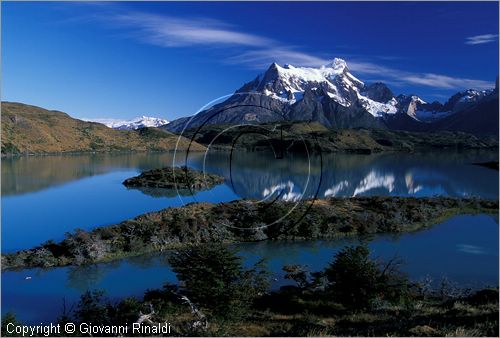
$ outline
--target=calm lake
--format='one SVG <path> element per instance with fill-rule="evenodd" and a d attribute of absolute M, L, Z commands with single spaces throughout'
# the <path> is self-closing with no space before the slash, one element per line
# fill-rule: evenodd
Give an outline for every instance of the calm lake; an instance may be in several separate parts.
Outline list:
<path fill-rule="evenodd" d="M 2 160 L 2 253 L 35 246 L 49 239 L 61 240 L 66 232 L 79 228 L 86 229 L 116 223 L 146 212 L 197 201 L 221 202 L 242 198 L 264 199 L 279 198 L 293 200 L 316 197 L 377 195 L 400 196 L 475 196 L 498 200 L 498 172 L 470 164 L 499 158 L 497 152 L 468 152 L 464 153 L 352 155 L 329 154 L 321 157 L 287 156 L 278 160 L 268 153 L 234 153 L 230 161 L 229 153 L 213 153 L 206 157 L 201 153 L 191 153 L 187 160 L 188 166 L 225 176 L 226 184 L 189 196 L 179 196 L 161 189 L 136 190 L 123 187 L 122 181 L 145 170 L 173 164 L 173 154 L 134 154 L 25 157 Z M 21 320 L 29 322 L 50 321 L 62 313 L 63 298 L 69 307 L 84 290 L 96 288 L 104 289 L 111 299 L 141 295 L 146 289 L 160 287 L 167 281 L 176 281 L 162 254 L 128 259 L 86 267 L 72 267 L 2 272 L 2 313 L 13 310 Z M 375 257 L 388 258 L 398 255 L 405 261 L 403 268 L 414 280 L 430 276 L 436 281 L 445 276 L 463 287 L 498 286 L 498 218 L 486 215 L 468 216 L 455 217 L 428 230 L 397 236 L 378 236 L 366 239 Z M 274 286 L 283 285 L 281 266 L 288 263 L 307 264 L 312 271 L 322 269 L 342 247 L 355 243 L 360 239 L 347 239 L 339 241 L 273 242 L 247 243 L 236 246 L 249 264 L 260 257 L 267 257 L 269 267 L 275 276 Z M 175 164 L 184 164 L 184 156 L 177 154 Z"/>

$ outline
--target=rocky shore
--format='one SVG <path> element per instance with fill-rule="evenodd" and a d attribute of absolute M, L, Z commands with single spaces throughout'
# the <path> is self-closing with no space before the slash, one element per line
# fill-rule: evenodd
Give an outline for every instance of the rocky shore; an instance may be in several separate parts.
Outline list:
<path fill-rule="evenodd" d="M 169 208 L 145 214 L 118 224 L 94 229 L 90 231 L 79 230 L 66 234 L 66 238 L 60 242 L 49 241 L 38 247 L 2 256 L 2 268 L 47 267 L 96 263 L 134 255 L 171 249 L 193 244 L 217 242 L 230 243 L 250 241 L 272 240 L 332 239 L 346 236 L 385 233 L 399 233 L 419 230 L 443 221 L 453 215 L 483 213 L 498 214 L 498 201 L 480 199 L 436 197 L 424 198 L 390 197 L 358 197 L 354 198 L 332 198 L 325 200 L 303 201 L 296 205 L 292 202 L 278 201 L 264 203 L 242 200 L 224 203 L 192 203 L 183 207 Z"/>

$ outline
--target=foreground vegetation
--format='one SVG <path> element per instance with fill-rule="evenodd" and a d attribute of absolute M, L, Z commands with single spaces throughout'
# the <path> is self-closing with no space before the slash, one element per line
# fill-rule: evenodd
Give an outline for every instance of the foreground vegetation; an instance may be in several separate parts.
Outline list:
<path fill-rule="evenodd" d="M 242 258 L 222 244 L 195 245 L 175 252 L 169 260 L 180 285 L 167 284 L 161 290 L 147 290 L 142 300 L 128 298 L 116 303 L 108 302 L 101 291 L 86 291 L 72 311 L 62 313 L 57 322 L 62 323 L 92 323 L 97 326 L 122 325 L 130 327 L 135 323 L 151 327 L 168 321 L 173 329 L 168 335 L 181 336 L 416 336 L 498 336 L 498 288 L 474 291 L 458 289 L 444 280 L 433 288 L 430 281 L 412 282 L 400 271 L 400 263 L 396 257 L 386 262 L 372 259 L 367 248 L 363 246 L 347 247 L 338 253 L 323 271 L 309 272 L 305 266 L 295 265 L 284 266 L 285 276 L 292 284 L 273 291 L 270 287 L 270 276 L 262 260 L 249 267 L 245 267 Z M 7 314 L 2 321 L 2 335 L 7 337 L 6 324 L 18 322 L 13 314 Z M 74 336 L 83 336 L 87 334 L 77 331 Z M 133 335 L 131 329 L 125 336 Z M 114 334 L 99 333 L 105 336 Z"/>
<path fill-rule="evenodd" d="M 441 222 L 455 214 L 474 213 L 498 214 L 498 201 L 468 198 L 429 197 L 425 198 L 387 197 L 357 197 L 353 198 L 332 198 L 325 200 L 308 200 L 297 203 L 278 200 L 266 203 L 256 203 L 246 200 L 241 200 L 224 203 L 193 203 L 182 207 L 165 209 L 155 212 L 148 213 L 115 225 L 95 228 L 91 231 L 77 230 L 67 234 L 62 242 L 49 241 L 38 247 L 9 254 L 2 255 L 2 268 L 49 267 L 55 266 L 89 264 L 145 253 L 177 248 L 192 244 L 221 242 L 226 243 L 267 240 L 333 239 L 345 236 L 384 233 L 400 233 L 422 229 Z"/>

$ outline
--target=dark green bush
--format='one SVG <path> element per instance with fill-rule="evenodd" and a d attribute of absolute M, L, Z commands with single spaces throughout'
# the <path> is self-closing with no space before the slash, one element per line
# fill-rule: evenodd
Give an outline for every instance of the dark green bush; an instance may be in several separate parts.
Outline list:
<path fill-rule="evenodd" d="M 354 247 L 348 247 L 337 253 L 333 262 L 325 269 L 324 274 L 327 279 L 327 291 L 330 291 L 336 301 L 351 309 L 365 309 L 371 306 L 373 301 L 378 298 L 390 301 L 399 301 L 406 295 L 408 288 L 407 278 L 398 270 L 398 261 L 393 259 L 385 263 L 380 263 L 370 258 L 370 250 L 365 246 L 358 246 Z"/>
<path fill-rule="evenodd" d="M 209 309 L 216 315 L 222 317 L 237 317 L 242 315 L 248 307 L 252 305 L 254 299 L 264 292 L 268 287 L 267 274 L 261 262 L 250 269 L 244 269 L 241 257 L 236 256 L 235 252 L 220 244 L 209 244 L 196 246 L 181 250 L 172 255 L 169 261 L 181 284 L 181 291 L 185 294 L 197 305 Z"/>
<path fill-rule="evenodd" d="M 14 313 L 10 312 L 7 312 L 3 317 L 1 323 L 1 336 L 4 337 L 13 336 L 11 337 L 16 337 L 19 335 L 14 332 L 10 334 L 7 330 L 7 326 L 9 323 L 13 324 L 9 326 L 10 331 L 12 331 L 13 327 L 20 325 L 24 325 L 19 321 L 18 321 Z"/>

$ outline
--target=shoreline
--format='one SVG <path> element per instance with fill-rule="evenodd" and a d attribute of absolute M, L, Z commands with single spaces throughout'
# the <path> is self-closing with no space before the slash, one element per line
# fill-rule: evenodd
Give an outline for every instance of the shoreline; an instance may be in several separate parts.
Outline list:
<path fill-rule="evenodd" d="M 407 234 L 413 234 L 428 230 L 433 227 L 443 223 L 457 216 L 472 216 L 483 215 L 494 216 L 498 215 L 494 213 L 478 212 L 467 212 L 466 210 L 446 215 L 429 224 L 402 232 L 384 232 L 365 234 L 352 233 L 344 234 L 340 234 L 336 236 L 313 238 L 281 239 L 272 239 L 249 241 L 243 241 L 223 242 L 224 245 L 230 246 L 242 244 L 266 242 L 281 243 L 288 243 L 295 244 L 305 242 L 328 241 L 332 241 L 357 238 L 358 239 L 366 239 L 375 236 L 397 236 Z M 28 269 L 49 269 L 58 268 L 83 267 L 92 265 L 113 263 L 122 260 L 165 254 L 189 247 L 197 244 L 187 243 L 180 243 L 180 244 L 165 248 L 162 250 L 149 250 L 125 254 L 118 256 L 105 259 L 95 262 L 79 265 L 70 264 L 47 267 L 34 266 L 26 267 L 22 267 L 2 268 L 1 272 L 19 272 Z M 32 250 L 30 249 L 23 249 L 18 251 L 2 253 L 1 256 L 15 254 L 21 251 Z"/>
<path fill-rule="evenodd" d="M 304 202 L 298 209 L 299 213 L 311 208 L 302 219 L 298 219 L 301 215 L 293 213 L 278 224 L 262 228 L 254 227 L 267 218 L 286 213 L 290 206 L 289 202 L 276 202 L 267 210 L 255 205 L 244 205 L 249 201 L 241 200 L 224 203 L 192 203 L 182 207 L 168 208 L 159 211 L 147 213 L 114 225 L 98 227 L 88 231 L 74 231 L 59 242 L 48 241 L 39 246 L 11 253 L 2 254 L 2 271 L 38 267 L 47 268 L 59 266 L 84 265 L 114 261 L 125 258 L 180 248 L 195 244 L 215 242 L 230 244 L 268 240 L 330 240 L 362 235 L 407 233 L 426 229 L 442 222 L 456 215 L 469 214 L 498 214 L 498 201 L 481 199 L 436 197 L 427 198 L 399 197 L 363 197 L 359 198 L 339 198 Z M 246 224 L 245 228 L 233 226 L 235 224 Z"/>
<path fill-rule="evenodd" d="M 54 152 L 31 153 L 5 154 L 1 154 L 1 159 L 22 158 L 36 157 L 55 156 L 70 156 L 93 155 L 118 155 L 151 154 L 160 154 L 164 153 L 167 154 L 176 153 L 176 150 L 154 150 L 142 151 L 136 150 L 138 151 L 76 151 Z M 206 150 L 190 150 L 190 152 L 202 153 Z M 179 152 L 185 152 L 185 150 L 179 150 Z"/>
<path fill-rule="evenodd" d="M 461 148 L 454 146 L 421 148 L 413 149 L 406 149 L 402 148 L 394 149 L 379 149 L 375 150 L 367 149 L 342 149 L 334 151 L 321 151 L 325 154 L 367 155 L 392 154 L 415 154 L 438 153 L 458 153 L 482 151 L 489 152 L 498 151 L 499 147 L 497 144 L 496 146 L 487 147 Z M 29 153 L 1 154 L 0 158 L 5 159 L 40 157 L 57 156 L 71 156 L 94 155 L 123 155 L 146 154 L 172 154 L 177 152 L 182 153 L 187 150 L 183 149 L 178 151 L 174 150 L 122 151 L 74 151 L 52 152 Z M 238 148 L 238 152 L 251 153 L 259 153 L 272 151 L 266 148 L 261 149 L 259 148 L 254 149 Z M 226 153 L 231 151 L 230 146 L 223 146 L 214 145 L 210 149 L 216 152 Z M 190 150 L 190 152 L 197 153 L 203 153 L 207 150 Z M 291 151 L 292 155 L 298 153 Z M 478 165 L 475 162 L 470 164 Z"/>

